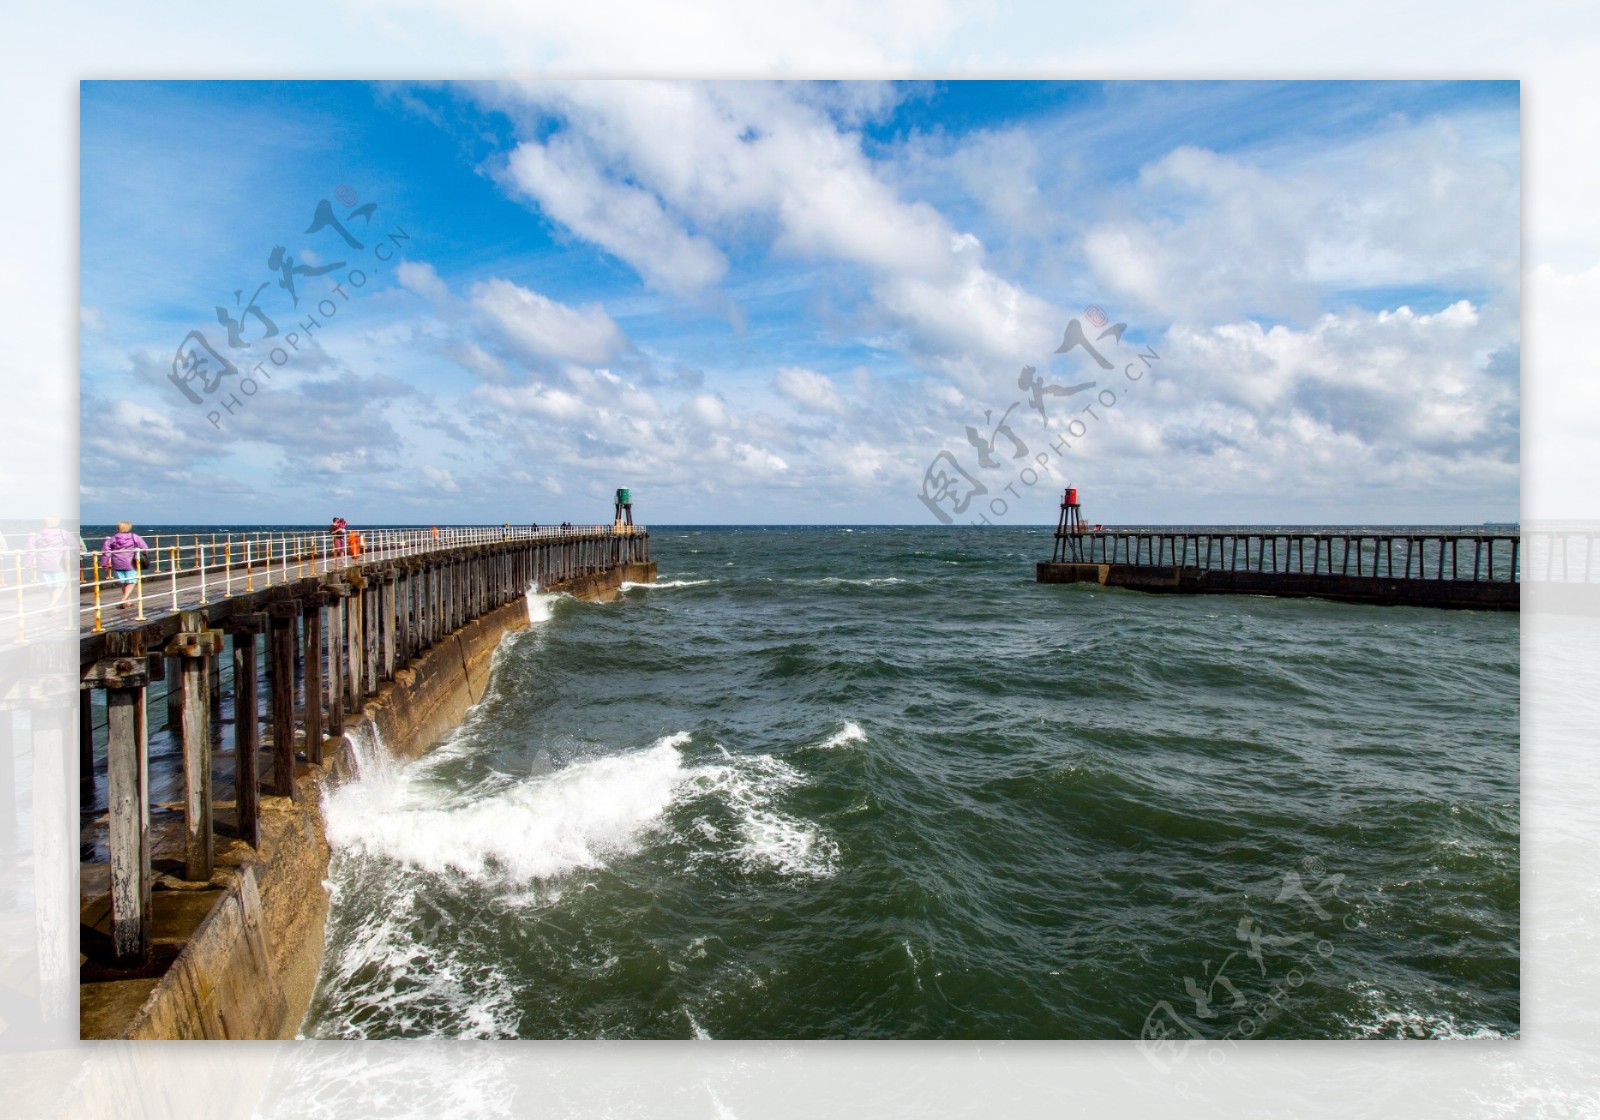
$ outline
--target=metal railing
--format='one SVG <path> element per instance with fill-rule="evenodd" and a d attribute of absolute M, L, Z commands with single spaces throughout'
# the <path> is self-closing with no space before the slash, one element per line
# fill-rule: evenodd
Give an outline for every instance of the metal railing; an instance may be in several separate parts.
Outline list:
<path fill-rule="evenodd" d="M 143 621 L 148 617 L 366 563 L 383 562 L 458 548 L 521 541 L 556 542 L 577 538 L 644 535 L 644 526 L 592 524 L 557 526 L 495 526 L 352 529 L 339 536 L 327 530 L 270 530 L 220 533 L 138 534 L 145 543 L 127 608 L 119 606 L 125 584 L 111 569 L 112 556 L 83 542 L 79 548 L 76 589 L 79 631 L 99 632 L 106 623 L 122 618 Z M 16 642 L 26 642 L 28 621 L 46 617 L 37 607 L 25 614 L 19 603 Z"/>
<path fill-rule="evenodd" d="M 1432 533 L 1365 531 L 1299 533 L 1264 531 L 1057 531 L 1052 561 L 1193 568 L 1278 574 L 1310 574 L 1392 579 L 1520 583 L 1523 563 L 1520 534 L 1459 532 Z"/>

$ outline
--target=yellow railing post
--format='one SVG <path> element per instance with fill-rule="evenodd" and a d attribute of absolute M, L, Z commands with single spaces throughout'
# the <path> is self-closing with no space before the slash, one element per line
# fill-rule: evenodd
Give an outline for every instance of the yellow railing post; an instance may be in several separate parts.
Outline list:
<path fill-rule="evenodd" d="M 93 585 L 94 619 L 93 632 L 98 633 L 102 632 L 101 589 L 100 566 L 100 557 L 97 552 L 93 557 Z"/>
<path fill-rule="evenodd" d="M 133 570 L 136 593 L 136 600 L 137 606 L 135 619 L 139 621 L 146 620 L 143 603 L 143 573 L 140 566 L 142 562 L 143 553 L 135 552 L 133 560 L 134 566 Z"/>

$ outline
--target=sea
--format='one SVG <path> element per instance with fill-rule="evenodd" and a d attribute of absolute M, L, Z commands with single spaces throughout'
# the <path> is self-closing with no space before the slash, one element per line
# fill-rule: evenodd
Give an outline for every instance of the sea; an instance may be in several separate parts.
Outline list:
<path fill-rule="evenodd" d="M 1086 585 L 1036 585 L 1033 564 L 1050 556 L 1050 527 L 652 527 L 659 580 L 598 604 L 528 589 L 529 628 L 502 640 L 485 697 L 433 752 L 396 762 L 368 730 L 358 734 L 359 775 L 327 798 L 331 901 L 322 971 L 301 1035 L 312 1038 L 991 1039 L 1316 1039 L 1514 1037 L 1519 1035 L 1519 617 L 1247 596 L 1158 596 Z"/>
<path fill-rule="evenodd" d="M 1186 1040 L 1520 1037 L 1519 616 L 1244 596 L 1170 596 L 1033 581 L 1035 562 L 1050 557 L 1053 527 L 826 527 L 651 527 L 658 582 L 627 586 L 616 603 L 589 603 L 529 588 L 529 627 L 502 640 L 485 697 L 441 745 L 413 762 L 396 761 L 366 727 L 355 735 L 359 775 L 326 799 L 331 903 L 321 975 L 301 1035 L 313 1038 L 1138 1039 L 1158 1050 Z M 151 773 L 176 771 L 178 746 L 162 730 L 152 736 Z M 159 526 L 142 533 L 227 533 L 211 526 Z"/>

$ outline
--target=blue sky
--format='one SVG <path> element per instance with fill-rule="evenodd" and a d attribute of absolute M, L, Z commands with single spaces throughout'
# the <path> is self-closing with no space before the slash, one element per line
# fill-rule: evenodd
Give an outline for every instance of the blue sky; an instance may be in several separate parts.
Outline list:
<path fill-rule="evenodd" d="M 82 516 L 86 522 L 320 522 L 337 511 L 356 523 L 597 520 L 608 515 L 611 489 L 631 485 L 641 520 L 660 523 L 1052 521 L 1060 485 L 1079 485 L 1092 520 L 1110 522 L 1472 522 L 1518 516 L 1520 111 L 1517 83 L 196 83 L 88 82 L 81 87 Z M 180 342 L 195 329 L 240 372 L 193 404 L 169 378 Z M 269 356 L 324 298 L 336 309 L 280 367 Z M 1115 362 L 1108 374 L 1081 351 L 1053 352 L 1074 318 Z M 267 261 L 279 245 L 303 268 L 341 267 L 296 278 L 297 308 Z M 1024 365 L 1053 387 L 1096 386 L 1033 404 L 1018 384 Z M 324 198 L 363 248 L 307 226 Z M 217 322 L 218 304 L 242 319 L 238 347 Z M 261 283 L 258 305 L 280 332 L 238 312 Z M 1101 339 L 1092 306 L 1126 329 Z"/>

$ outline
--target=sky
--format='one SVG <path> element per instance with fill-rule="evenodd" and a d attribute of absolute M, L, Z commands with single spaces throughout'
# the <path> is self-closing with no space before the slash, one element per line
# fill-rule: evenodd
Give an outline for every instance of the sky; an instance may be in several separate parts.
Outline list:
<path fill-rule="evenodd" d="M 573 82 L 84 82 L 80 89 L 81 519 L 157 523 L 450 523 L 608 520 L 614 487 L 631 486 L 640 523 L 1053 523 L 1062 485 L 1077 485 L 1092 523 L 1431 524 L 1517 520 L 1520 467 L 1520 88 L 1513 82 Z"/>

